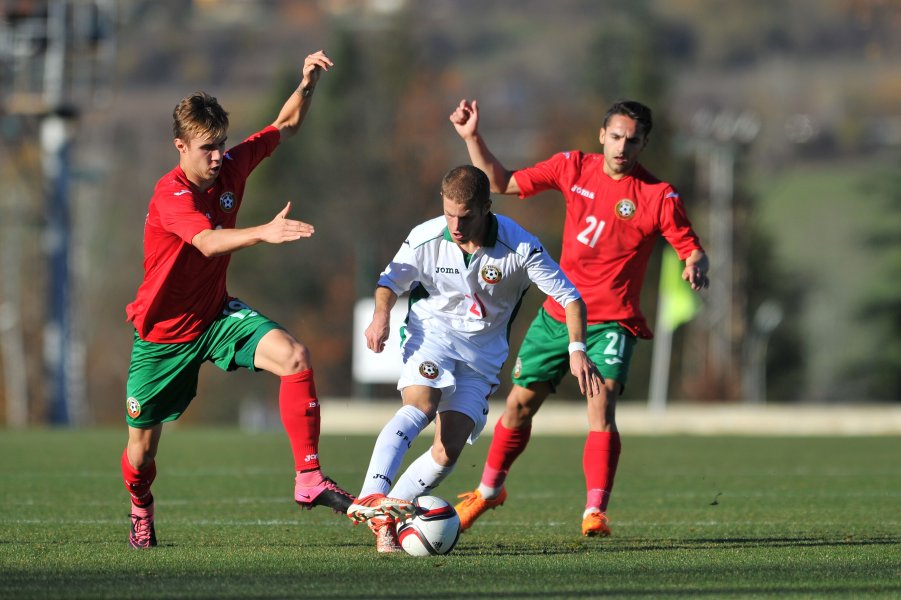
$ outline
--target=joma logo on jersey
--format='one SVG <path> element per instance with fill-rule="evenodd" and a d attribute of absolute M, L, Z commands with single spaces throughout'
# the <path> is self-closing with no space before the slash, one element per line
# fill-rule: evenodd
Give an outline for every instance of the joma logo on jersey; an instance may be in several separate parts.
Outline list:
<path fill-rule="evenodd" d="M 440 274 L 459 274 L 459 270 L 457 268 L 447 267 L 435 267 L 435 273 Z"/>
<path fill-rule="evenodd" d="M 497 283 L 502 279 L 502 274 L 499 268 L 494 265 L 486 265 L 480 270 L 480 275 L 485 282 L 492 285 Z"/>
<path fill-rule="evenodd" d="M 231 212 L 235 209 L 236 205 L 236 201 L 234 193 L 229 191 L 223 193 L 220 197 L 219 202 L 220 208 L 225 212 Z"/>
<path fill-rule="evenodd" d="M 571 187 L 571 191 L 582 196 L 592 200 L 596 197 L 594 193 L 581 187 L 576 185 Z"/>

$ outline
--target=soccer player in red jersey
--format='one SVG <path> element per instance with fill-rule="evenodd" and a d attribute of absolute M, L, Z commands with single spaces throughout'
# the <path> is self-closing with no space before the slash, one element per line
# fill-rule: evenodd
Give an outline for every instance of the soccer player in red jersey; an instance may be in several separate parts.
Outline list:
<path fill-rule="evenodd" d="M 465 144 L 473 164 L 488 173 L 492 192 L 527 197 L 552 188 L 561 192 L 567 205 L 559 265 L 581 293 L 588 307 L 588 355 L 607 380 L 599 395 L 588 397 L 588 435 L 582 456 L 587 493 L 581 533 L 586 536 L 605 536 L 610 534 L 606 511 L 622 446 L 615 421 L 615 403 L 624 387 L 636 338 L 649 339 L 653 336 L 639 308 L 640 293 L 648 261 L 658 236 L 663 236 L 685 263 L 682 278 L 696 291 L 708 287 L 708 259 L 687 217 L 679 195 L 672 186 L 653 177 L 638 161 L 652 128 L 651 109 L 635 101 L 618 101 L 607 111 L 598 135 L 604 154 L 566 151 L 528 168 L 509 172 L 489 149 L 478 131 L 479 113 L 477 101 L 462 100 L 449 117 Z M 533 417 L 561 380 L 567 363 L 566 346 L 557 342 L 565 333 L 564 312 L 552 298 L 547 299 L 527 332 L 513 370 L 513 384 L 503 414 L 497 422 L 479 488 L 459 496 L 464 499 L 456 506 L 465 530 L 485 511 L 503 504 L 507 495 L 504 482 L 513 461 L 523 452 L 529 440 Z"/>
<path fill-rule="evenodd" d="M 208 360 L 227 372 L 240 367 L 271 372 L 281 378 L 279 397 L 280 414 L 291 444 L 295 465 L 295 501 L 304 509 L 323 504 L 343 514 L 354 499 L 320 471 L 318 452 L 320 413 L 309 350 L 280 326 L 227 293 L 225 276 L 232 252 L 262 243 L 278 244 L 310 237 L 314 232 L 312 225 L 289 218 L 290 202 L 268 223 L 253 227 L 235 227 L 247 178 L 255 167 L 275 150 L 281 140 L 295 135 L 307 114 L 319 76 L 334 64 L 321 50 L 304 58 L 300 87 L 286 100 L 274 123 L 225 151 L 229 116 L 214 98 L 200 91 L 182 100 L 174 109 L 174 142 L 180 164 L 158 181 L 149 205 L 144 227 L 144 277 L 134 300 L 125 310 L 135 330 L 126 394 L 128 441 L 121 458 L 122 475 L 132 499 L 130 545 L 136 549 L 157 546 L 151 488 L 157 472 L 155 460 L 164 423 L 179 418 L 196 394 L 200 366 Z"/>

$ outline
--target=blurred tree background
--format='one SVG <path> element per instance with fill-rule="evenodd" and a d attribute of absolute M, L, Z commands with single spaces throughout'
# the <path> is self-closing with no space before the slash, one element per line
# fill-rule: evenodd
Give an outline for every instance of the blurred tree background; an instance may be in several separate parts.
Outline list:
<path fill-rule="evenodd" d="M 482 133 L 508 168 L 524 167 L 566 148 L 599 153 L 598 130 L 607 105 L 622 97 L 641 99 L 655 110 L 655 128 L 642 161 L 651 171 L 677 186 L 712 258 L 718 251 L 710 234 L 717 224 L 708 158 L 728 154 L 732 164 L 730 298 L 728 321 L 716 326 L 709 293 L 698 317 L 675 333 L 670 393 L 674 401 L 748 401 L 741 381 L 761 307 L 777 307 L 782 319 L 765 340 L 767 402 L 869 402 L 901 399 L 901 271 L 901 201 L 897 176 L 901 135 L 901 2 L 868 0 L 717 2 L 713 0 L 569 0 L 484 3 L 479 1 L 329 0 L 311 1 L 167 0 L 117 3 L 116 51 L 105 84 L 81 102 L 72 179 L 74 306 L 84 408 L 77 423 L 119 423 L 132 333 L 123 314 L 141 278 L 141 226 L 153 185 L 177 160 L 171 144 L 171 110 L 179 99 L 200 88 L 214 94 L 231 114 L 230 143 L 268 125 L 298 82 L 303 56 L 322 47 L 337 65 L 321 79 L 305 126 L 252 175 L 238 224 L 248 226 L 268 221 L 290 200 L 294 217 L 316 225 L 316 236 L 287 246 L 260 246 L 234 254 L 228 290 L 284 325 L 312 348 L 320 395 L 339 398 L 364 393 L 395 400 L 394 385 L 359 386 L 351 377 L 352 310 L 357 299 L 370 296 L 378 275 L 413 225 L 439 213 L 438 185 L 445 170 L 469 160 L 447 117 L 461 98 L 477 98 L 482 109 Z M 31 424 L 46 420 L 43 338 L 47 276 L 41 244 L 44 226 L 37 118 L 16 104 L 15 89 L 0 88 L 2 116 L 0 236 L 6 258 L 0 265 L 0 332 L 5 332 L 0 398 L 7 407 L 12 369 L 26 382 Z M 202 373 L 200 395 L 185 420 L 211 422 L 235 420 L 245 405 L 275 406 L 276 380 L 264 374 L 223 375 L 210 366 Z M 537 234 L 557 257 L 564 210 L 558 194 L 544 193 L 533 199 L 497 198 L 494 206 Z M 647 400 L 652 343 L 641 343 L 636 353 L 625 400 Z M 704 114 L 733 119 L 744 114 L 758 126 L 746 140 L 702 128 Z M 1 3 L 0 22 L 10 31 L 22 12 L 46 10 L 46 2 Z M 654 324 L 659 260 L 653 259 L 645 284 L 643 311 Z M 513 352 L 542 297 L 532 292 L 512 333 Z M 717 356 L 711 341 L 717 326 L 728 335 L 728 356 Z M 14 64 L 5 58 L 0 77 L 12 76 Z M 559 395 L 575 399 L 571 383 Z"/>

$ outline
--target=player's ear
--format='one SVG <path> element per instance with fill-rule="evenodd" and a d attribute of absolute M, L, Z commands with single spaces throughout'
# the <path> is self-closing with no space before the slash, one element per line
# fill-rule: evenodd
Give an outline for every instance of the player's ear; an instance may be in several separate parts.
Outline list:
<path fill-rule="evenodd" d="M 188 149 L 188 143 L 184 140 L 180 138 L 174 138 L 173 142 L 178 152 L 184 154 Z"/>

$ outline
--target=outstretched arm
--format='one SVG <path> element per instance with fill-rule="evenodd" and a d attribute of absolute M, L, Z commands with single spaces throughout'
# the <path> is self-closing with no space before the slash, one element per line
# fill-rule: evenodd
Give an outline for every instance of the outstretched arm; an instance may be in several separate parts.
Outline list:
<path fill-rule="evenodd" d="M 473 165 L 485 172 L 489 179 L 491 192 L 506 194 L 516 194 L 520 191 L 512 171 L 507 170 L 488 148 L 478 131 L 479 112 L 476 100 L 468 101 L 464 98 L 449 117 L 457 132 L 465 142 Z"/>
<path fill-rule="evenodd" d="M 280 130 L 282 140 L 296 134 L 310 107 L 314 90 L 322 72 L 327 70 L 334 64 L 322 50 L 306 56 L 302 70 L 302 80 L 298 88 L 287 100 L 281 109 L 277 118 L 272 125 Z"/>
<path fill-rule="evenodd" d="M 374 352 L 379 353 L 383 351 L 390 332 L 390 313 L 396 302 L 398 297 L 392 289 L 382 286 L 377 287 L 374 295 L 375 305 L 373 319 L 364 334 L 367 341 L 367 347 Z"/>
<path fill-rule="evenodd" d="M 288 219 L 287 215 L 292 205 L 289 201 L 286 206 L 279 212 L 273 220 L 266 224 L 247 228 L 207 229 L 196 234 L 192 240 L 192 244 L 206 257 L 213 257 L 231 253 L 237 250 L 261 243 L 279 244 L 313 236 L 314 226 L 300 221 Z"/>
<path fill-rule="evenodd" d="M 585 344 L 587 333 L 587 310 L 584 302 L 581 298 L 570 302 L 564 307 L 567 327 L 569 335 L 570 361 L 571 372 L 578 380 L 581 393 L 589 397 L 599 395 L 605 381 L 603 377 L 588 357 Z"/>

